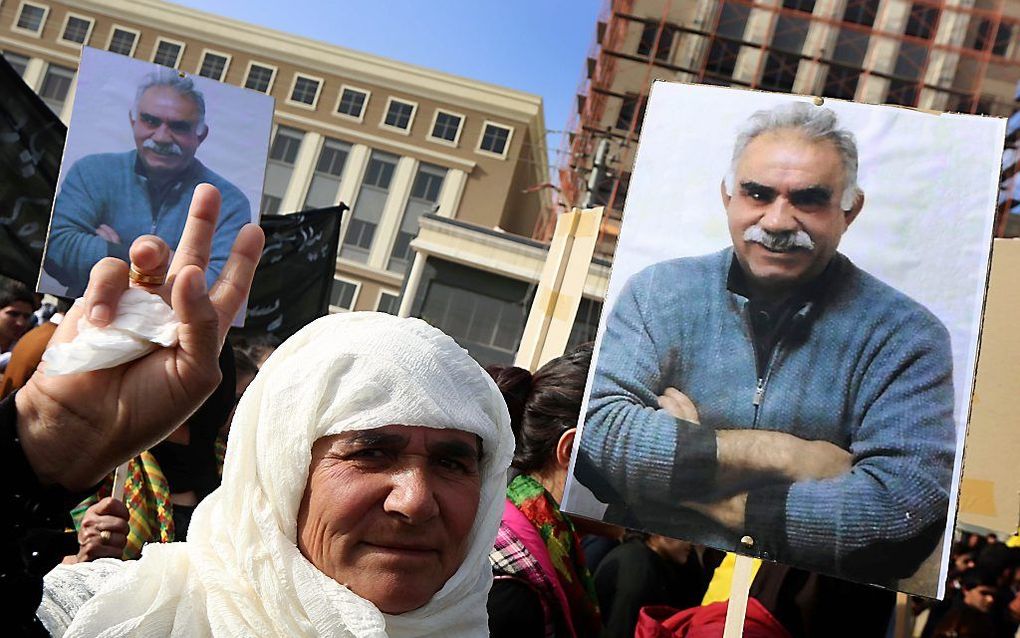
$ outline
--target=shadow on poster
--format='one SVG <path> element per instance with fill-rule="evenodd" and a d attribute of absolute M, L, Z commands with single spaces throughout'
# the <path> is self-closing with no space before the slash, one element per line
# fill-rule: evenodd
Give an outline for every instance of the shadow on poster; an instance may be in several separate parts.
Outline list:
<path fill-rule="evenodd" d="M 128 250 L 133 240 L 144 234 L 157 234 L 174 250 L 180 240 L 194 187 L 207 182 L 219 188 L 223 200 L 215 231 L 207 276 L 210 286 L 222 270 L 236 235 L 244 224 L 258 221 L 274 103 L 272 97 L 173 69 L 86 47 L 82 52 L 73 109 L 49 229 L 38 291 L 65 297 L 82 296 L 92 266 L 108 255 L 128 261 Z"/>
<path fill-rule="evenodd" d="M 582 427 L 562 507 L 569 512 L 852 580 L 940 598 L 954 519 L 987 274 L 1004 120 L 832 101 L 817 106 L 811 98 L 657 82 L 650 98 L 587 390 Z"/>

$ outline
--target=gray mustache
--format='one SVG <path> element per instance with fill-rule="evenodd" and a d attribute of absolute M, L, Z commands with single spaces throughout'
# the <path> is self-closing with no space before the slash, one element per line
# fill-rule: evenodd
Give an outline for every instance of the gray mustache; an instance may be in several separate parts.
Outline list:
<path fill-rule="evenodd" d="M 143 148 L 151 150 L 159 154 L 164 155 L 178 156 L 183 155 L 183 149 L 176 142 L 160 143 L 151 139 L 147 139 L 142 144 Z"/>
<path fill-rule="evenodd" d="M 766 230 L 757 225 L 748 228 L 743 235 L 743 239 L 748 242 L 758 243 L 771 250 L 779 252 L 786 252 L 799 249 L 812 250 L 816 247 L 809 235 L 804 230 L 791 231 L 776 233 Z"/>

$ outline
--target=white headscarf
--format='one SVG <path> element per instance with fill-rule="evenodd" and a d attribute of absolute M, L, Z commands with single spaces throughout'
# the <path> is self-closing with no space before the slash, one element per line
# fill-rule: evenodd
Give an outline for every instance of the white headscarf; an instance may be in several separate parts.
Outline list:
<path fill-rule="evenodd" d="M 487 636 L 486 600 L 492 577 L 488 558 L 503 510 L 505 478 L 514 446 L 504 399 L 486 373 L 449 337 L 418 319 L 400 319 L 380 313 L 352 313 L 321 318 L 294 335 L 269 358 L 239 403 L 230 434 L 221 487 L 205 499 L 194 512 L 186 543 L 146 545 L 141 559 L 111 579 L 79 611 L 65 636 L 305 636 L 374 637 L 437 636 Z M 296 518 L 309 471 L 312 443 L 323 436 L 393 424 L 453 428 L 476 434 L 482 439 L 481 496 L 464 563 L 424 607 L 399 615 L 382 614 L 371 604 L 316 569 L 296 548 Z"/>

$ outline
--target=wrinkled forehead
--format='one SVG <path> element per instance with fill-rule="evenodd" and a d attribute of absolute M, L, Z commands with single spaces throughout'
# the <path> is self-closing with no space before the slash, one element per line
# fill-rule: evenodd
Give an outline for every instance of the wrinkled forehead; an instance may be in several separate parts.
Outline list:
<path fill-rule="evenodd" d="M 761 134 L 750 141 L 736 164 L 735 170 L 737 181 L 751 180 L 777 189 L 785 184 L 774 182 L 789 182 L 789 186 L 799 188 L 814 186 L 825 186 L 836 190 L 842 187 L 845 177 L 844 164 L 835 143 L 827 139 L 813 139 L 794 129 L 781 129 Z"/>

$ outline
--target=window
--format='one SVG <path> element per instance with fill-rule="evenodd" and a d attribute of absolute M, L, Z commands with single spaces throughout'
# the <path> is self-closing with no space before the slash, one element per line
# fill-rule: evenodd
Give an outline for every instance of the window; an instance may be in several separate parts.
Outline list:
<path fill-rule="evenodd" d="M 138 32 L 133 31 L 120 27 L 114 27 L 112 31 L 107 49 L 112 52 L 128 56 L 132 56 L 137 42 Z"/>
<path fill-rule="evenodd" d="M 399 157 L 373 150 L 366 168 L 360 190 L 350 217 L 340 253 L 342 257 L 367 264 L 369 254 L 376 229 L 380 221 L 389 191 L 391 182 Z"/>
<path fill-rule="evenodd" d="M 210 51 L 205 51 L 198 71 L 198 75 L 216 80 L 221 81 L 225 75 L 230 60 L 230 56 Z"/>
<path fill-rule="evenodd" d="M 791 92 L 796 76 L 799 63 L 799 56 L 771 50 L 768 55 L 759 86 L 761 88 L 783 92 Z"/>
<path fill-rule="evenodd" d="M 906 35 L 914 36 L 925 39 L 930 39 L 933 37 L 939 17 L 939 10 L 937 7 L 914 3 L 911 8 L 905 32 Z"/>
<path fill-rule="evenodd" d="M 391 97 L 388 102 L 385 115 L 382 124 L 388 127 L 396 129 L 406 133 L 409 132 L 417 106 L 417 104 L 400 100 Z"/>
<path fill-rule="evenodd" d="M 637 108 L 638 98 L 637 94 L 628 94 L 622 100 L 615 128 L 626 131 L 630 131 Z"/>
<path fill-rule="evenodd" d="M 166 40 L 160 38 L 157 42 L 156 49 L 153 56 L 154 63 L 173 68 L 177 67 L 180 57 L 184 47 L 183 43 Z"/>
<path fill-rule="evenodd" d="M 594 340 L 598 329 L 600 317 L 603 305 L 601 301 L 582 297 L 567 342 L 566 351 L 569 351 L 581 344 Z"/>
<path fill-rule="evenodd" d="M 708 54 L 708 59 L 706 65 L 706 73 L 710 73 L 732 78 L 740 48 L 740 44 L 736 42 L 730 42 L 719 39 L 715 39 L 712 44 Z"/>
<path fill-rule="evenodd" d="M 455 146 L 458 142 L 464 117 L 461 115 L 448 112 L 437 109 L 435 115 L 431 131 L 429 137 L 436 141 L 441 141 Z"/>
<path fill-rule="evenodd" d="M 17 72 L 19 76 L 23 76 L 29 62 L 29 57 L 6 51 L 3 56 L 8 64 Z"/>
<path fill-rule="evenodd" d="M 900 80 L 890 80 L 889 87 L 885 103 L 907 106 L 915 106 L 917 101 L 917 95 L 918 91 L 916 82 L 911 82 Z"/>
<path fill-rule="evenodd" d="M 826 78 L 822 94 L 823 96 L 841 99 L 853 100 L 855 95 L 861 71 L 860 69 L 856 69 L 830 65 Z"/>
<path fill-rule="evenodd" d="M 369 97 L 370 92 L 346 86 L 342 86 L 336 110 L 336 113 L 342 115 L 361 121 L 363 117 L 365 107 Z"/>
<path fill-rule="evenodd" d="M 40 35 L 49 9 L 48 7 L 22 2 L 21 9 L 14 28 L 20 31 L 28 32 L 34 35 Z"/>
<path fill-rule="evenodd" d="M 411 258 L 410 243 L 418 233 L 420 217 L 424 214 L 435 212 L 440 193 L 447 170 L 442 167 L 421 163 L 413 182 L 410 193 L 387 267 L 390 272 L 404 273 L 409 265 Z"/>
<path fill-rule="evenodd" d="M 360 284 L 339 279 L 334 279 L 333 285 L 331 290 L 330 301 L 331 309 L 342 311 L 348 311 L 353 310 Z"/>
<path fill-rule="evenodd" d="M 393 315 L 397 315 L 399 310 L 400 301 L 400 297 L 399 293 L 392 293 L 381 290 L 376 309 L 377 311 L 387 313 Z"/>
<path fill-rule="evenodd" d="M 326 139 L 320 152 L 304 204 L 304 209 L 324 208 L 335 205 L 346 160 L 351 150 L 351 145 L 337 140 Z"/>
<path fill-rule="evenodd" d="M 993 55 L 1003 56 L 1007 54 L 1012 37 L 1013 31 L 1013 25 L 1000 22 L 996 31 L 992 51 Z M 988 19 L 984 19 L 980 21 L 974 42 L 971 48 L 978 50 L 985 50 L 989 43 L 992 26 L 992 21 Z"/>
<path fill-rule="evenodd" d="M 485 122 L 482 134 L 479 140 L 478 150 L 497 155 L 501 157 L 505 157 L 508 149 L 510 140 L 514 129 L 508 127 L 489 122 Z"/>
<path fill-rule="evenodd" d="M 783 0 L 783 7 L 789 9 L 808 13 L 812 13 L 814 9 L 815 0 Z"/>
<path fill-rule="evenodd" d="M 62 67 L 50 63 L 46 71 L 38 94 L 54 113 L 59 115 L 62 109 L 75 75 L 74 69 Z"/>
<path fill-rule="evenodd" d="M 295 77 L 290 96 L 288 102 L 309 106 L 314 108 L 317 102 L 319 91 L 322 81 L 318 79 L 298 74 Z"/>
<path fill-rule="evenodd" d="M 244 86 L 249 89 L 264 93 L 268 93 L 271 89 L 277 68 L 250 62 Z"/>
<path fill-rule="evenodd" d="M 303 140 L 304 135 L 302 131 L 281 126 L 277 130 L 271 145 L 266 169 L 264 191 L 261 206 L 263 214 L 274 214 L 278 213 L 292 174 L 294 165 Z"/>
<path fill-rule="evenodd" d="M 848 0 L 843 19 L 846 22 L 858 24 L 866 26 L 873 26 L 877 15 L 880 0 Z"/>
<path fill-rule="evenodd" d="M 644 23 L 641 37 L 637 49 L 637 54 L 641 56 L 648 56 L 650 55 L 657 36 L 659 37 L 658 43 L 655 49 L 655 59 L 662 61 L 666 61 L 669 59 L 676 28 L 671 25 L 663 24 L 660 35 L 659 23 L 653 22 Z"/>
<path fill-rule="evenodd" d="M 61 36 L 61 40 L 68 43 L 77 44 L 86 44 L 91 33 L 94 22 L 90 19 L 69 14 Z"/>

